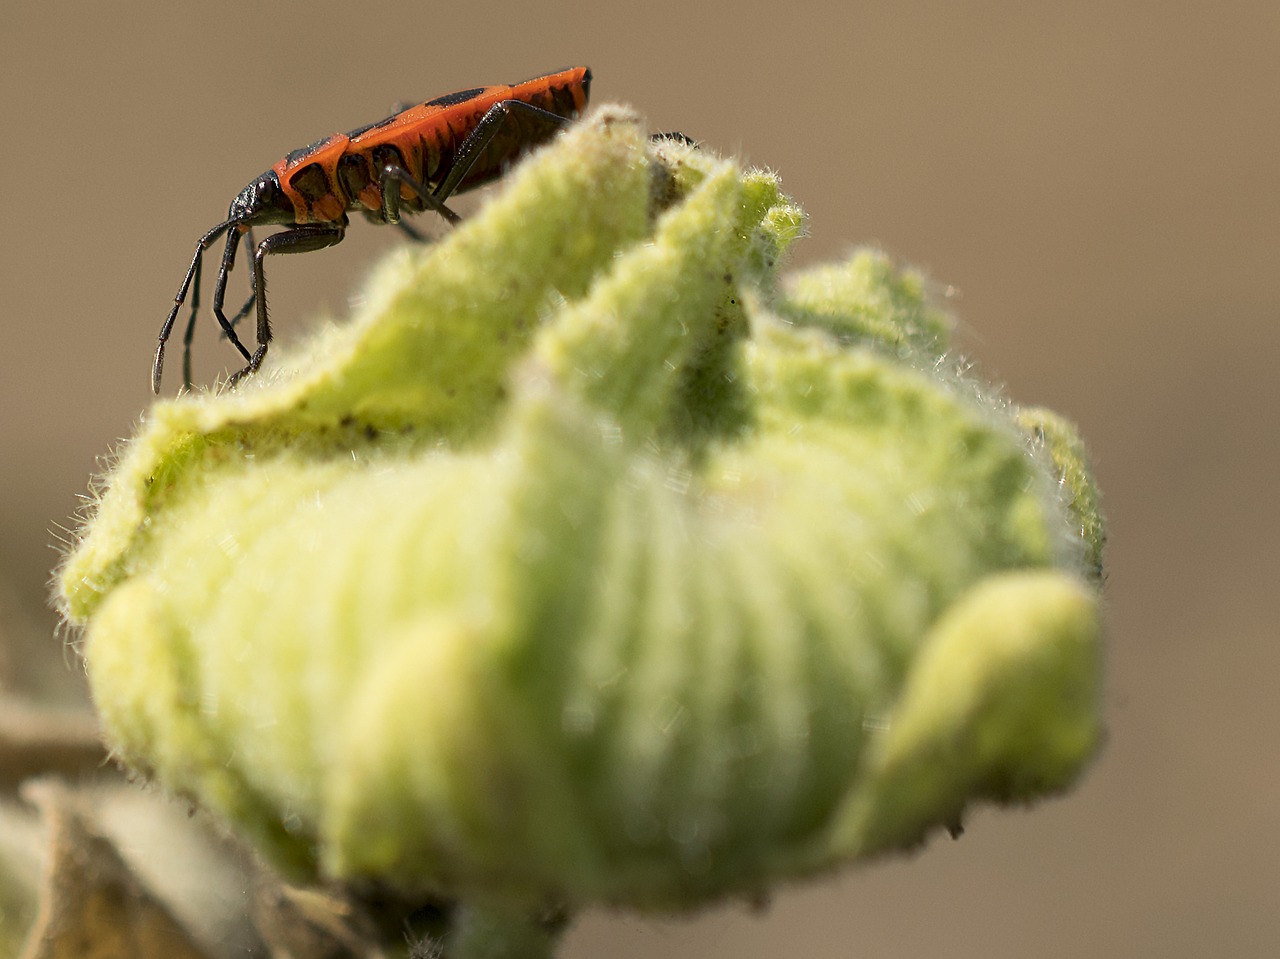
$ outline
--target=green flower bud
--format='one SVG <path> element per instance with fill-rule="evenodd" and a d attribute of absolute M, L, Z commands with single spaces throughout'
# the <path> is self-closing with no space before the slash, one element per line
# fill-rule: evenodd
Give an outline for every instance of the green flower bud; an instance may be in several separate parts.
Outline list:
<path fill-rule="evenodd" d="M 633 115 L 603 109 L 516 170 L 502 193 L 436 245 L 397 252 L 374 275 L 358 312 L 233 391 L 157 403 L 108 480 L 92 521 L 61 573 L 66 614 L 87 626 L 85 654 L 97 704 L 117 755 L 221 814 L 293 872 L 476 901 L 686 907 L 915 841 L 980 798 L 1021 801 L 1069 785 L 1099 740 L 1097 598 L 1091 580 L 1103 536 L 1090 478 L 1068 426 L 991 401 L 948 363 L 947 318 L 925 302 L 922 281 L 868 252 L 778 284 L 774 265 L 804 224 L 774 178 L 673 141 L 650 142 Z"/>

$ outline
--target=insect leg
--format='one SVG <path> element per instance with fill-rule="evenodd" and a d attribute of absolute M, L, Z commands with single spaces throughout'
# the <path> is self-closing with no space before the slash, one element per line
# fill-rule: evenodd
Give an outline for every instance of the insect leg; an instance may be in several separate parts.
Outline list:
<path fill-rule="evenodd" d="M 380 182 L 383 205 L 382 213 L 385 222 L 398 225 L 414 239 L 420 239 L 416 232 L 402 223 L 399 212 L 401 200 L 399 184 L 407 184 L 427 206 L 445 218 L 453 226 L 462 219 L 445 205 L 445 201 L 455 192 L 473 167 L 485 148 L 500 131 L 504 122 L 517 112 L 555 126 L 564 126 L 571 120 L 519 100 L 506 100 L 492 106 L 470 134 L 463 140 L 447 177 L 433 190 L 428 189 L 399 165 L 389 163 L 382 171 Z"/>
<path fill-rule="evenodd" d="M 228 235 L 214 291 L 212 307 L 214 315 L 226 336 L 246 360 L 251 359 L 251 355 L 236 334 L 234 328 L 223 312 L 223 306 L 229 275 L 234 266 L 236 252 L 240 241 L 241 233 L 240 229 L 232 229 Z"/>
<path fill-rule="evenodd" d="M 400 183 L 407 184 L 422 200 L 427 206 L 442 216 L 452 225 L 461 222 L 461 218 L 453 211 L 445 205 L 442 199 L 437 199 L 434 193 L 401 167 L 395 164 L 387 164 L 382 171 L 379 184 L 382 195 L 382 214 L 385 222 L 398 225 L 414 236 L 415 231 L 404 225 L 400 218 L 400 206 L 401 202 Z M 423 239 L 419 234 L 415 239 Z"/>
<path fill-rule="evenodd" d="M 184 331 L 183 340 L 183 390 L 190 389 L 192 380 L 191 371 L 191 351 L 195 328 L 199 310 L 199 297 L 201 282 L 202 268 L 201 264 L 197 264 L 193 286 L 191 309 Z"/>
<path fill-rule="evenodd" d="M 158 395 L 162 376 L 165 347 L 171 333 L 177 315 L 194 283 L 196 290 L 193 296 L 193 316 L 190 322 L 194 322 L 195 308 L 198 304 L 199 279 L 203 252 L 224 232 L 235 223 L 233 219 L 221 223 L 210 230 L 198 241 L 192 261 L 176 296 L 174 305 L 163 324 L 159 336 L 152 369 L 152 392 Z"/>
<path fill-rule="evenodd" d="M 343 239 L 347 223 L 345 216 L 341 222 L 333 223 L 299 225 L 267 237 L 259 243 L 255 251 L 253 277 L 257 319 L 257 348 L 251 356 L 246 352 L 248 365 L 233 375 L 226 383 L 232 387 L 243 378 L 257 371 L 266 355 L 272 336 L 267 310 L 265 273 L 263 261 L 267 255 L 310 252 L 335 245 Z M 229 336 L 239 345 L 229 324 L 226 328 Z"/>
<path fill-rule="evenodd" d="M 249 271 L 249 280 L 250 294 L 242 306 L 229 321 L 234 328 L 246 316 L 253 307 L 255 299 L 253 276 L 254 272 L 254 257 L 256 246 L 253 230 L 250 228 L 245 231 L 245 258 Z"/>
<path fill-rule="evenodd" d="M 183 378 L 184 388 L 190 390 L 192 382 L 192 371 L 191 356 L 194 331 L 198 308 L 200 269 L 197 268 L 192 299 L 192 311 L 185 328 L 183 340 Z M 245 230 L 249 242 L 246 248 L 246 257 L 250 274 L 250 285 L 252 289 L 253 253 L 253 235 L 252 228 Z M 253 303 L 253 293 L 237 313 L 229 322 L 232 328 L 247 314 Z M 220 299 L 215 300 L 215 313 L 221 321 L 220 309 L 222 304 Z M 247 352 L 242 347 L 241 352 L 247 356 Z M 231 243 L 230 235 L 227 242 Z M 226 338 L 225 332 L 221 335 Z"/>
<path fill-rule="evenodd" d="M 434 191 L 434 198 L 443 203 L 458 189 L 484 150 L 499 132 L 503 124 L 516 113 L 557 126 L 568 125 L 571 120 L 519 100 L 505 100 L 493 105 L 461 145 L 449 173 Z"/>

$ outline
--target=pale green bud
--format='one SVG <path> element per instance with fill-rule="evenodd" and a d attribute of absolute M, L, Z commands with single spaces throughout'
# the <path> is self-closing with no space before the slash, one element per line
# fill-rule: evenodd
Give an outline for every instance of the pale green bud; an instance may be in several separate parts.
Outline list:
<path fill-rule="evenodd" d="M 773 178 L 675 142 L 650 143 L 631 114 L 605 109 L 526 163 L 475 216 L 434 246 L 398 252 L 374 274 L 357 315 L 229 393 L 158 403 L 124 452 L 60 581 L 67 615 L 87 625 L 86 662 L 110 743 L 125 761 L 217 811 L 295 872 L 481 901 L 686 907 L 915 841 L 980 798 L 1023 800 L 1070 784 L 1099 736 L 1097 597 L 1089 580 L 1102 538 L 1090 480 L 1067 428 L 1024 427 L 1017 410 L 984 397 L 947 361 L 947 318 L 925 302 L 922 282 L 872 253 L 806 272 L 779 289 L 774 264 L 804 224 Z"/>

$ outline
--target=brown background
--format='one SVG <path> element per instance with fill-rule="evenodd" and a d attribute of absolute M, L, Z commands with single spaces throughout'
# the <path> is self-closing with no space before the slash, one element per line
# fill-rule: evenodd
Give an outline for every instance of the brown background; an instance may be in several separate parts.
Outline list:
<path fill-rule="evenodd" d="M 733 906 L 682 922 L 591 915 L 570 934 L 568 957 L 1280 956 L 1280 710 L 1277 632 L 1277 350 L 1280 345 L 1280 3 L 1260 2 L 918 2 L 697 4 L 664 0 L 626 5 L 363 2 L 74 4 L 7 0 L 2 16 L 0 299 L 0 578 L 9 630 L 25 614 L 39 640 L 9 662 L 10 682 L 40 682 L 42 662 L 66 685 L 67 671 L 43 604 L 53 523 L 68 516 L 96 460 L 144 409 L 154 336 L 199 233 L 217 221 L 239 187 L 289 149 L 381 116 L 392 103 L 588 62 L 595 70 L 594 102 L 627 101 L 647 112 L 655 129 L 677 129 L 778 171 L 813 219 L 794 262 L 809 264 L 873 241 L 955 289 L 965 348 L 1019 400 L 1046 404 L 1076 419 L 1090 442 L 1110 519 L 1108 747 L 1074 795 L 1024 812 L 979 812 L 961 841 L 936 840 L 918 857 L 850 870 L 828 882 L 783 891 L 763 913 Z M 379 248 L 400 239 L 357 223 L 343 249 L 280 262 L 271 299 L 281 336 L 296 336 L 317 307 L 339 310 Z M 206 379 L 232 356 L 206 327 L 200 345 Z"/>

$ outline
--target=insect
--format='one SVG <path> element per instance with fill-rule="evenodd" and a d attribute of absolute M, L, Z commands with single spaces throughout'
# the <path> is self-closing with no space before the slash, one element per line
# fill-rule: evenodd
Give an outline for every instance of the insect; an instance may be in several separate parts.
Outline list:
<path fill-rule="evenodd" d="M 372 222 L 398 225 L 417 240 L 422 238 L 400 218 L 402 211 L 433 211 L 453 225 L 461 219 L 446 204 L 452 196 L 495 180 L 518 157 L 546 140 L 585 110 L 592 75 L 587 67 L 575 67 L 508 86 L 492 86 L 467 89 L 399 110 L 385 119 L 345 134 L 334 134 L 292 152 L 244 187 L 231 203 L 226 219 L 203 234 L 160 333 L 152 368 L 152 392 L 159 393 L 166 345 L 186 297 L 191 293 L 191 310 L 184 334 L 183 388 L 191 387 L 191 344 L 198 310 L 203 253 L 223 234 L 227 234 L 212 298 L 212 310 L 222 331 L 248 364 L 229 379 L 229 386 L 259 370 L 273 337 L 267 311 L 264 259 L 270 255 L 308 252 L 336 245 L 344 238 L 349 211 L 360 211 Z M 252 293 L 239 312 L 229 320 L 223 309 L 229 279 L 242 237 L 248 235 Z M 256 348 L 251 354 L 235 332 L 236 323 L 256 307 Z M 254 245 L 251 228 L 268 224 L 287 227 Z"/>

